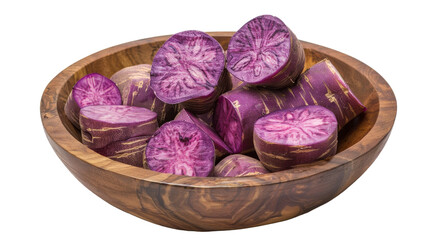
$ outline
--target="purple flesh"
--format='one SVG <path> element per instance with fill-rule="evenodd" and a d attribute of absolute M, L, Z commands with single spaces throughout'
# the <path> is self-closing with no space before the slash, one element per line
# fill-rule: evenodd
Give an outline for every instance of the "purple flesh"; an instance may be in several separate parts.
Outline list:
<path fill-rule="evenodd" d="M 228 83 L 224 69 L 225 59 L 222 47 L 214 38 L 203 32 L 197 31 L 185 31 L 176 34 L 169 38 L 158 51 L 155 56 L 152 64 L 150 85 L 156 96 L 164 102 L 171 104 L 181 103 L 188 109 L 195 113 L 203 113 L 208 111 L 213 108 L 216 100 L 219 95 L 228 90 Z"/>
<path fill-rule="evenodd" d="M 138 136 L 140 137 L 135 137 L 124 140 L 113 142 L 102 148 L 94 149 L 96 152 L 113 160 L 120 162 L 138 167 L 143 167 L 143 153 L 146 148 L 147 142 L 151 136 Z"/>
<path fill-rule="evenodd" d="M 325 59 L 312 67 L 302 74 L 296 85 L 290 88 L 279 90 L 269 90 L 251 88 L 246 85 L 225 93 L 220 96 L 215 110 L 214 125 L 217 132 L 228 146 L 232 149 L 234 153 L 244 153 L 254 150 L 253 143 L 253 126 L 257 119 L 274 111 L 295 107 L 310 105 L 319 105 L 325 107 L 334 113 L 337 119 L 339 129 L 366 109 L 360 101 L 354 95 L 330 61 Z"/>
<path fill-rule="evenodd" d="M 82 136 L 82 143 L 92 149 L 101 148 L 113 142 L 128 139 L 132 137 L 152 135 L 158 128 L 157 118 L 157 114 L 147 109 L 138 107 L 121 105 L 100 105 L 96 106 L 88 106 L 80 110 L 80 124 Z"/>
<path fill-rule="evenodd" d="M 151 65 L 147 64 L 140 64 L 121 69 L 111 76 L 111 80 L 115 82 L 121 92 L 123 105 L 142 107 L 149 109 L 157 113 L 158 117 L 158 121 L 160 125 L 173 119 L 176 114 L 175 105 L 167 104 L 156 97 L 150 85 L 150 75 Z"/>
<path fill-rule="evenodd" d="M 243 81 L 249 84 L 263 86 L 273 88 L 283 88 L 293 85 L 303 69 L 305 61 L 305 56 L 303 48 L 301 44 L 294 34 L 279 18 L 269 15 L 262 15 L 251 20 L 244 25 L 232 36 L 228 46 L 227 57 L 227 68 L 229 72 L 239 80 Z"/>
<path fill-rule="evenodd" d="M 79 113 L 80 109 L 87 106 L 96 105 L 121 105 L 122 103 L 121 96 L 120 92 L 115 83 L 106 77 L 101 75 L 97 73 L 93 73 L 85 76 L 78 81 L 74 86 L 72 91 L 69 96 L 65 105 L 65 113 L 68 118 L 75 127 L 80 128 L 79 123 Z"/>
<path fill-rule="evenodd" d="M 268 173 L 270 172 L 264 167 L 260 161 L 251 157 L 239 154 L 235 154 L 229 156 L 225 158 L 216 165 L 214 169 L 214 177 L 235 177 L 250 176 Z"/>
<path fill-rule="evenodd" d="M 326 158 L 332 156 L 336 153 L 337 146 L 338 126 L 335 115 L 329 110 L 323 107 L 314 105 L 309 105 L 296 108 L 292 108 L 275 112 L 265 116 L 257 120 L 254 126 L 254 146 L 260 160 L 266 168 L 272 171 L 278 171 L 283 170 L 295 165 L 309 163 L 319 159 Z"/>
<path fill-rule="evenodd" d="M 180 120 L 194 124 L 207 134 L 212 140 L 215 146 L 215 149 L 216 159 L 220 159 L 227 154 L 233 153 L 232 152 L 232 151 L 224 142 L 212 127 L 211 127 L 201 119 L 185 109 L 182 109 L 176 117 L 175 120 Z"/>
<path fill-rule="evenodd" d="M 148 168 L 154 171 L 179 175 L 206 177 L 212 173 L 214 167 L 215 155 L 215 149 L 211 138 L 194 124 L 182 121 L 173 120 L 162 125 L 148 142 L 145 153 L 145 160 Z"/>

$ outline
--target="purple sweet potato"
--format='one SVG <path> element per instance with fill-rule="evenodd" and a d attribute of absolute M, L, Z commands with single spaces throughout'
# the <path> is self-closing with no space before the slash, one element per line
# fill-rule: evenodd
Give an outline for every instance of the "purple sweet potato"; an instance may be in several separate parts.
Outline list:
<path fill-rule="evenodd" d="M 167 121 L 172 120 L 176 114 L 176 105 L 167 104 L 156 97 L 150 85 L 150 77 L 151 65 L 147 64 L 140 64 L 121 69 L 111 76 L 111 80 L 115 82 L 121 92 L 123 105 L 142 107 L 149 109 L 157 113 L 157 118 L 160 125 Z"/>
<path fill-rule="evenodd" d="M 180 103 L 189 110 L 195 113 L 203 113 L 208 111 L 213 108 L 216 100 L 220 94 L 230 89 L 231 85 L 227 78 L 227 72 L 224 67 L 225 63 L 225 59 L 222 47 L 214 38 L 203 32 L 197 31 L 185 31 L 173 35 L 163 44 L 154 57 L 152 65 L 150 85 L 157 97 L 164 102 L 171 104 L 176 104 Z"/>
<path fill-rule="evenodd" d="M 319 105 L 327 108 L 333 112 L 337 118 L 339 129 L 343 127 L 351 120 L 361 113 L 367 110 L 366 108 L 353 93 L 338 71 L 328 59 L 324 59 L 305 71 L 297 82 L 297 86 L 288 89 L 286 96 L 288 106 L 295 107 L 306 105 Z"/>
<path fill-rule="evenodd" d="M 319 159 L 326 158 L 335 155 L 337 147 L 337 128 L 338 124 L 335 115 L 329 110 L 321 106 L 313 105 L 299 107 L 276 111 L 257 120 L 254 126 L 254 147 L 259 159 L 266 168 L 272 171 L 278 171 L 286 169 L 299 164 L 309 163 Z"/>
<path fill-rule="evenodd" d="M 147 144 L 148 139 L 152 136 L 137 136 L 139 137 L 134 137 L 124 140 L 117 141 L 109 144 L 102 148 L 94 149 L 96 152 L 113 160 L 138 167 L 143 167 L 143 154 Z"/>
<path fill-rule="evenodd" d="M 81 109 L 80 114 L 80 124 L 82 136 L 82 142 L 90 148 L 92 149 L 101 148 L 113 142 L 128 139 L 132 137 L 152 135 L 158 128 L 157 118 L 157 114 L 147 109 L 138 107 L 121 105 L 99 105 L 95 106 L 88 106 Z"/>
<path fill-rule="evenodd" d="M 302 71 L 305 63 L 305 56 L 303 48 L 300 42 L 293 33 L 279 18 L 269 15 L 262 15 L 251 20 L 242 26 L 231 38 L 228 46 L 227 57 L 227 69 L 236 78 L 249 84 L 273 88 L 282 88 L 292 86 Z"/>
<path fill-rule="evenodd" d="M 257 119 L 265 115 L 278 110 L 308 105 L 319 105 L 325 107 L 333 112 L 337 118 L 339 130 L 349 121 L 361 113 L 366 109 L 361 102 L 357 99 L 329 60 L 325 59 L 312 67 L 302 74 L 294 87 L 278 90 L 270 90 L 251 88 L 246 85 L 223 94 L 219 97 L 215 111 L 214 121 L 214 125 L 217 132 L 228 146 L 232 149 L 234 153 L 248 152 L 253 150 L 253 126 Z"/>
<path fill-rule="evenodd" d="M 145 161 L 149 169 L 164 173 L 169 173 L 178 175 L 195 176 L 205 177 L 210 175 L 213 171 L 215 158 L 215 150 L 213 142 L 208 135 L 194 124 L 182 121 L 173 120 L 164 124 L 156 131 L 148 142 L 144 156 Z"/>
<path fill-rule="evenodd" d="M 181 109 L 177 115 L 175 116 L 174 120 L 180 120 L 184 121 L 191 122 L 191 119 L 190 114 L 194 115 L 194 116 L 208 125 L 208 126 L 213 127 L 213 121 L 214 109 L 212 109 L 208 112 L 201 114 L 193 114 L 189 111 L 185 109 Z"/>
<path fill-rule="evenodd" d="M 93 73 L 85 76 L 78 81 L 74 86 L 66 102 L 65 107 L 65 113 L 68 118 L 71 122 L 74 125 L 78 128 L 80 128 L 79 123 L 79 113 L 80 109 L 86 106 L 97 105 L 121 105 L 122 103 L 121 96 L 120 92 L 115 83 L 106 77 L 97 73 Z"/>
<path fill-rule="evenodd" d="M 269 173 L 269 171 L 264 167 L 260 161 L 251 157 L 244 155 L 239 154 L 235 154 L 227 157 L 222 160 L 215 166 L 213 175 L 216 177 L 237 177 L 257 175 L 262 174 Z"/>
<path fill-rule="evenodd" d="M 187 122 L 193 123 L 194 124 L 207 134 L 212 140 L 215 146 L 215 149 L 216 159 L 220 159 L 227 154 L 233 153 L 232 152 L 232 151 L 224 142 L 212 127 L 211 127 L 201 119 L 185 109 L 182 109 L 176 117 L 175 120 L 181 120 Z"/>

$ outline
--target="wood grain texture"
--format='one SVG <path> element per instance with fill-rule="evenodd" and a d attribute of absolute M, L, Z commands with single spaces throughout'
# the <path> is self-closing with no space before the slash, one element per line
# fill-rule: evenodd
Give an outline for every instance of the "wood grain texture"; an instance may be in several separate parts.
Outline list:
<path fill-rule="evenodd" d="M 368 110 L 343 128 L 339 135 L 339 151 L 334 157 L 309 164 L 301 165 L 289 170 L 268 174 L 238 178 L 206 178 L 181 176 L 159 173 L 114 161 L 100 155 L 80 143 L 80 134 L 64 115 L 64 104 L 75 82 L 86 74 L 97 72 L 108 77 L 122 68 L 133 65 L 146 63 L 150 64 L 155 52 L 169 36 L 161 36 L 127 43 L 112 47 L 93 54 L 75 63 L 58 74 L 45 89 L 41 101 L 41 119 L 48 139 L 54 150 L 64 164 L 79 181 L 97 195 L 117 208 L 151 222 L 173 228 L 202 231 L 246 228 L 286 220 L 307 212 L 327 202 L 342 192 L 364 173 L 376 158 L 387 141 L 396 116 L 396 101 L 392 89 L 382 77 L 367 65 L 351 57 L 331 49 L 302 41 L 306 56 L 306 68 L 324 58 L 330 59 L 358 98 L 367 106 Z M 215 32 L 209 34 L 216 38 L 225 50 L 232 32 Z"/>

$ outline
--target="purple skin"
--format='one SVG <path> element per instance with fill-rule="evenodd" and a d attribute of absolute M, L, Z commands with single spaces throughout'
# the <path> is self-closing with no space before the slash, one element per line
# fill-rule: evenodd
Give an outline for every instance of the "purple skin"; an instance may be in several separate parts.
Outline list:
<path fill-rule="evenodd" d="M 148 168 L 154 171 L 179 175 L 206 177 L 212 173 L 214 167 L 215 155 L 215 149 L 211 138 L 194 124 L 182 121 L 173 120 L 162 125 L 154 134 L 148 142 L 146 149 L 144 158 Z"/>
<path fill-rule="evenodd" d="M 251 20 L 244 25 L 232 36 L 228 46 L 227 57 L 227 69 L 237 79 L 252 85 L 262 86 L 274 89 L 282 88 L 292 86 L 295 82 L 304 68 L 305 58 L 304 50 L 300 42 L 293 33 L 279 18 L 269 15 L 262 15 Z"/>
<path fill-rule="evenodd" d="M 235 154 L 229 156 L 225 158 L 216 165 L 214 169 L 214 177 L 236 177 L 251 176 L 268 173 L 270 172 L 264 167 L 260 161 L 254 158 L 244 155 L 239 154 Z"/>
<path fill-rule="evenodd" d="M 325 107 L 333 112 L 337 118 L 339 129 L 343 127 L 351 120 L 361 113 L 366 111 L 366 108 L 353 93 L 338 71 L 328 59 L 324 59 L 314 65 L 303 73 L 297 82 L 297 86 L 288 89 L 286 96 L 288 104 L 292 107 L 296 107 L 306 105 L 319 105 Z"/>
<path fill-rule="evenodd" d="M 185 109 L 181 109 L 177 115 L 175 116 L 174 120 L 180 120 L 184 121 L 191 122 L 190 114 L 194 116 L 208 125 L 208 126 L 213 127 L 213 121 L 214 109 L 213 109 L 206 113 L 200 114 L 193 114 L 189 111 Z"/>
<path fill-rule="evenodd" d="M 146 148 L 147 142 L 151 136 L 140 136 L 138 137 L 133 137 L 126 140 L 117 141 L 109 144 L 102 148 L 94 149 L 96 152 L 113 160 L 137 167 L 143 167 L 143 153 Z"/>
<path fill-rule="evenodd" d="M 186 108 L 194 113 L 203 113 L 208 111 L 213 108 L 217 97 L 224 92 L 230 89 L 230 83 L 226 77 L 227 73 L 224 69 L 225 59 L 222 47 L 214 38 L 203 32 L 197 31 L 184 31 L 174 35 L 167 40 L 158 51 L 155 56 L 152 64 L 150 85 L 157 97 L 164 102 L 171 104 L 176 104 L 180 103 Z"/>
<path fill-rule="evenodd" d="M 207 134 L 212 140 L 215 146 L 215 150 L 216 160 L 220 159 L 226 155 L 232 153 L 232 151 L 224 142 L 212 127 L 211 127 L 201 119 L 185 109 L 182 109 L 176 117 L 175 120 L 180 120 L 194 124 Z"/>
<path fill-rule="evenodd" d="M 88 106 L 80 110 L 80 124 L 82 136 L 82 143 L 92 149 L 101 148 L 116 141 L 125 140 L 134 137 L 151 135 L 158 129 L 157 114 L 147 109 L 138 107 L 121 105 L 99 105 L 97 106 Z"/>
<path fill-rule="evenodd" d="M 87 106 L 96 105 L 121 105 L 122 103 L 121 96 L 120 92 L 115 83 L 106 77 L 101 75 L 97 73 L 93 73 L 85 76 L 78 81 L 74 86 L 72 91 L 69 96 L 65 105 L 65 113 L 68 118 L 74 126 L 80 129 L 79 122 L 79 115 L 80 109 Z"/>
<path fill-rule="evenodd" d="M 121 69 L 111 76 L 111 80 L 115 82 L 121 92 L 123 105 L 142 107 L 149 109 L 157 113 L 158 117 L 158 121 L 160 125 L 173 119 L 176 114 L 176 106 L 163 102 L 156 97 L 150 85 L 150 75 L 151 65 L 147 64 L 140 64 Z"/>
<path fill-rule="evenodd" d="M 240 80 L 235 77 L 230 73 L 229 72 L 229 76 L 231 80 L 232 86 L 231 90 L 235 89 L 241 86 L 244 86 L 244 82 Z"/>
<path fill-rule="evenodd" d="M 257 120 L 254 126 L 254 146 L 259 159 L 265 167 L 271 171 L 279 171 L 284 170 L 296 165 L 310 163 L 316 160 L 326 158 L 335 155 L 337 147 L 338 125 L 335 115 L 329 110 L 323 107 L 314 105 L 314 106 L 309 105 L 296 108 L 292 108 L 275 112 L 265 116 Z"/>
<path fill-rule="evenodd" d="M 251 88 L 246 85 L 228 92 L 220 96 L 215 110 L 214 123 L 217 132 L 228 146 L 232 149 L 234 153 L 246 153 L 254 150 L 253 143 L 253 126 L 257 119 L 272 112 L 284 109 L 308 105 L 319 105 L 325 107 L 333 112 L 337 118 L 339 130 L 348 122 L 361 113 L 365 111 L 365 107 L 354 95 L 330 61 L 325 59 L 312 67 L 302 74 L 296 85 L 290 88 L 279 90 L 269 90 Z"/>

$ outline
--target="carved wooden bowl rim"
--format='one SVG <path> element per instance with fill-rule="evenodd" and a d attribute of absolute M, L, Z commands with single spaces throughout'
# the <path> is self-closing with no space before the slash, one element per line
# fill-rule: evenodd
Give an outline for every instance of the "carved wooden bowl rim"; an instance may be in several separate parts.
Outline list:
<path fill-rule="evenodd" d="M 165 40 L 171 35 L 166 35 L 129 42 L 105 49 L 84 58 L 66 68 L 50 81 L 43 94 L 41 104 L 41 118 L 46 133 L 52 141 L 69 153 L 84 162 L 101 169 L 141 181 L 167 185 L 182 186 L 190 188 L 219 188 L 252 187 L 281 183 L 309 177 L 328 171 L 346 164 L 351 164 L 359 157 L 367 153 L 387 137 L 392 129 L 396 114 L 396 100 L 392 90 L 384 78 L 367 65 L 352 57 L 334 50 L 314 44 L 302 41 L 304 48 L 310 48 L 327 55 L 334 55 L 337 60 L 344 62 L 365 76 L 375 90 L 378 98 L 378 106 L 367 106 L 369 111 L 379 111 L 374 125 L 365 136 L 356 143 L 328 160 L 315 162 L 306 166 L 278 172 L 254 176 L 235 178 L 227 177 L 223 178 L 215 177 L 191 177 L 160 173 L 114 161 L 89 149 L 71 135 L 61 121 L 58 110 L 59 94 L 63 86 L 71 79 L 75 73 L 93 61 L 124 50 L 141 45 Z M 231 37 L 234 32 L 208 32 L 214 37 Z"/>

